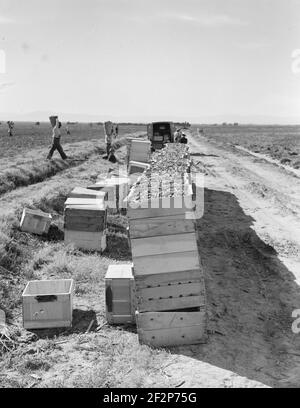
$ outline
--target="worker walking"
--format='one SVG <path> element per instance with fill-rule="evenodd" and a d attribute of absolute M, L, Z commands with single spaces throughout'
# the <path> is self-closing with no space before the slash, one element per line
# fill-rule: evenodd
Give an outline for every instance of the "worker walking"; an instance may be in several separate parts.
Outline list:
<path fill-rule="evenodd" d="M 113 125 L 111 121 L 106 121 L 108 122 L 104 122 L 103 128 L 104 127 L 105 140 L 107 157 L 108 159 L 110 152 L 111 148 L 113 139 Z"/>
<path fill-rule="evenodd" d="M 14 127 L 14 122 L 10 121 L 7 121 L 8 129 L 8 134 L 11 138 L 13 135 L 12 131 Z"/>
<path fill-rule="evenodd" d="M 180 129 L 176 129 L 176 131 L 174 133 L 174 141 L 175 143 L 179 143 L 181 138 L 181 133 Z"/>
<path fill-rule="evenodd" d="M 60 121 L 56 117 L 56 123 L 54 127 L 53 126 L 52 139 L 52 145 L 48 155 L 47 158 L 49 160 L 51 159 L 53 154 L 55 151 L 56 149 L 60 154 L 62 159 L 65 160 L 67 159 L 67 156 L 64 151 L 61 145 L 60 141 L 61 135 L 61 131 L 60 129 L 62 125 Z"/>

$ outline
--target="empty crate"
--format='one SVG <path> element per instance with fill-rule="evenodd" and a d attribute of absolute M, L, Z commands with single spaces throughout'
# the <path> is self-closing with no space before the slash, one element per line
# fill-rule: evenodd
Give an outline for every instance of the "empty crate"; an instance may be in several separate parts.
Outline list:
<path fill-rule="evenodd" d="M 28 232 L 40 235 L 48 233 L 49 228 L 51 223 L 52 217 L 51 215 L 38 210 L 25 209 L 23 211 L 20 224 L 20 229 L 25 232 Z"/>
<path fill-rule="evenodd" d="M 112 324 L 119 324 L 134 323 L 135 321 L 134 292 L 134 281 L 132 273 L 132 264 L 121 264 L 117 265 L 109 265 L 105 278 L 106 295 L 106 313 L 107 321 Z"/>
<path fill-rule="evenodd" d="M 135 161 L 131 161 L 129 162 L 128 171 L 129 176 L 130 174 L 139 173 L 143 173 L 144 171 L 144 170 L 149 168 L 149 164 L 142 162 Z"/>
<path fill-rule="evenodd" d="M 23 326 L 27 329 L 35 329 L 63 327 L 68 327 L 72 326 L 73 297 L 74 295 L 74 281 L 71 279 L 64 279 L 60 280 L 53 280 L 29 281 L 22 295 L 23 315 Z"/>

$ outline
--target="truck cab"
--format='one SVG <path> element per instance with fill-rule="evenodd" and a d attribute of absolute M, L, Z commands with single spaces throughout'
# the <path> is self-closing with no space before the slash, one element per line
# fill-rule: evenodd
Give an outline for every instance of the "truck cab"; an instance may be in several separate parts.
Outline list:
<path fill-rule="evenodd" d="M 147 135 L 149 140 L 151 141 L 151 145 L 152 151 L 159 149 L 162 149 L 165 145 L 167 143 L 174 143 L 174 138 L 175 126 L 173 122 L 153 122 L 147 125 Z"/>

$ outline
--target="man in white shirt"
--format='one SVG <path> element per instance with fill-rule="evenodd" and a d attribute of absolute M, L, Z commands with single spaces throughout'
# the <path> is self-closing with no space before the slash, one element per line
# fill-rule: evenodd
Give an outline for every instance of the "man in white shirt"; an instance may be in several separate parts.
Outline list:
<path fill-rule="evenodd" d="M 53 154 L 57 149 L 60 154 L 62 159 L 66 161 L 67 157 L 60 143 L 61 133 L 61 129 L 60 131 L 61 125 L 61 121 L 60 123 L 57 117 L 55 126 L 53 127 L 52 136 L 52 145 L 48 155 L 47 158 L 49 160 L 51 159 Z"/>

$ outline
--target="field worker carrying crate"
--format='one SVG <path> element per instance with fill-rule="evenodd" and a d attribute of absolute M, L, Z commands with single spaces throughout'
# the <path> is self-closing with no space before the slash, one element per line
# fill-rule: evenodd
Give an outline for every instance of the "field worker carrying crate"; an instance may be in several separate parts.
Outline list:
<path fill-rule="evenodd" d="M 48 155 L 47 158 L 49 160 L 51 159 L 54 152 L 56 149 L 60 154 L 62 159 L 65 160 L 67 159 L 67 156 L 64 151 L 62 147 L 60 142 L 61 134 L 61 130 L 60 130 L 62 125 L 60 121 L 59 122 L 58 117 L 50 117 L 50 121 L 53 127 L 52 134 L 52 145 Z"/>
<path fill-rule="evenodd" d="M 104 122 L 104 126 L 103 124 L 104 130 L 106 147 L 107 157 L 109 157 L 110 152 L 113 139 L 114 132 L 113 123 L 110 121 Z"/>

